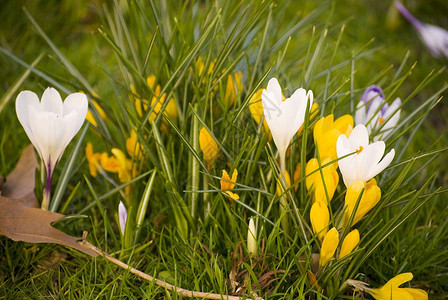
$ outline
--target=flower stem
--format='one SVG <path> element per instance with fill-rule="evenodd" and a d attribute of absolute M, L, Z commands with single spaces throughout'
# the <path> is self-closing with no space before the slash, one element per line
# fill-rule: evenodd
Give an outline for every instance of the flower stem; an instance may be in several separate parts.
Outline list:
<path fill-rule="evenodd" d="M 41 206 L 42 211 L 43 210 L 48 210 L 51 196 L 51 189 L 52 175 L 52 171 L 50 167 L 48 167 L 46 172 L 47 174 L 46 178 L 44 191 L 43 194 L 43 198 Z"/>
<path fill-rule="evenodd" d="M 286 197 L 286 193 L 283 192 L 288 188 L 286 178 L 286 165 L 285 161 L 286 151 L 281 151 L 280 153 L 279 151 L 280 160 L 280 164 L 281 176 L 280 180 L 282 189 L 282 194 L 279 200 L 280 202 L 280 213 L 283 214 L 286 209 L 288 205 Z M 285 231 L 286 235 L 289 235 L 290 230 L 290 226 L 289 222 L 288 215 L 286 212 L 282 217 L 281 222 L 284 231 Z"/>

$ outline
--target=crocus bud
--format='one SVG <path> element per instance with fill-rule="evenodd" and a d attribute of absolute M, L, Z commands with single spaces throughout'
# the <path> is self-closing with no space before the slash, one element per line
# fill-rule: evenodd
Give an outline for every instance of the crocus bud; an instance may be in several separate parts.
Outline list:
<path fill-rule="evenodd" d="M 247 239 L 247 245 L 249 254 L 253 257 L 257 256 L 258 252 L 257 243 L 257 233 L 254 221 L 255 220 L 251 218 L 249 221 L 249 225 Z"/>
<path fill-rule="evenodd" d="M 204 126 L 200 131 L 199 137 L 199 141 L 200 147 L 203 153 L 203 157 L 205 162 L 207 166 L 207 168 L 211 169 L 219 153 L 219 150 L 218 145 L 209 132 Z"/>
<path fill-rule="evenodd" d="M 240 94 L 243 90 L 243 86 L 242 81 L 243 75 L 241 71 L 238 71 L 233 74 L 229 74 L 228 77 L 226 87 L 224 102 L 227 103 L 228 107 L 231 107 L 234 103 L 238 94 Z"/>
<path fill-rule="evenodd" d="M 328 231 L 323 240 L 319 259 L 319 266 L 321 267 L 325 266 L 332 257 L 333 257 L 337 247 L 339 243 L 339 235 L 337 230 L 334 226 L 332 229 Z"/>
<path fill-rule="evenodd" d="M 329 220 L 329 213 L 327 205 L 320 201 L 315 201 L 311 208 L 310 215 L 310 219 L 312 226 L 313 232 L 318 235 L 319 240 L 323 241 L 322 240 L 326 234 L 328 230 Z"/>
<path fill-rule="evenodd" d="M 319 169 L 319 164 L 316 158 L 313 158 L 307 163 L 306 168 L 306 172 L 307 176 L 306 180 L 306 184 L 308 191 L 312 191 L 314 196 L 313 200 L 317 201 L 321 201 L 328 204 L 328 200 L 332 199 L 339 182 L 339 176 L 337 172 L 337 164 L 334 163 L 323 168 L 322 173 Z M 330 158 L 325 158 L 321 163 L 321 167 L 326 164 L 330 162 Z M 326 198 L 328 193 L 328 199 Z"/>
<path fill-rule="evenodd" d="M 353 230 L 347 234 L 342 243 L 342 244 L 339 255 L 339 259 L 340 259 L 351 253 L 357 246 L 359 243 L 360 238 L 358 229 Z"/>
<path fill-rule="evenodd" d="M 127 219 L 127 211 L 123 203 L 120 201 L 118 208 L 118 212 L 120 229 L 122 234 L 123 236 L 125 232 L 125 228 Z"/>

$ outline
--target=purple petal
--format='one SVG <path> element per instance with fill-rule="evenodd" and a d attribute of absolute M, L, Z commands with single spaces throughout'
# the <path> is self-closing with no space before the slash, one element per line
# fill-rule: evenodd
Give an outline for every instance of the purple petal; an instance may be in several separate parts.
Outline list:
<path fill-rule="evenodd" d="M 395 2 L 395 6 L 406 19 L 413 24 L 414 27 L 416 27 L 416 29 L 420 30 L 424 25 L 418 20 L 405 8 L 403 4 L 397 1 Z"/>
<path fill-rule="evenodd" d="M 366 89 L 361 97 L 361 101 L 362 101 L 366 103 L 370 101 L 379 95 L 380 97 L 384 99 L 384 95 L 381 88 L 375 85 L 372 85 Z"/>

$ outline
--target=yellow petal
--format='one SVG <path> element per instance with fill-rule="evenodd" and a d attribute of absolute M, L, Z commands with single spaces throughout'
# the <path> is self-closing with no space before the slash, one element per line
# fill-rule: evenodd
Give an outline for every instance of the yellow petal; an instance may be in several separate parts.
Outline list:
<path fill-rule="evenodd" d="M 226 194 L 230 196 L 233 200 L 239 200 L 239 195 L 230 191 L 225 191 Z"/>
<path fill-rule="evenodd" d="M 200 147 L 203 153 L 203 157 L 206 164 L 209 169 L 211 168 L 215 161 L 219 153 L 219 150 L 218 145 L 211 135 L 205 127 L 203 127 L 200 131 L 199 137 L 199 141 Z"/>
<path fill-rule="evenodd" d="M 332 199 L 339 182 L 339 176 L 336 169 L 336 164 L 334 163 L 325 167 L 320 171 L 318 162 L 316 158 L 313 158 L 307 163 L 306 168 L 306 172 L 307 176 L 306 181 L 307 190 L 313 193 L 313 201 L 322 201 L 328 205 L 327 201 Z M 331 159 L 327 158 L 321 162 L 321 166 L 329 163 Z M 327 200 L 327 193 L 329 198 Z"/>
<path fill-rule="evenodd" d="M 96 177 L 98 173 L 98 168 L 100 168 L 99 162 L 100 160 L 100 154 L 98 153 L 94 153 L 93 150 L 93 146 L 91 142 L 88 142 L 86 146 L 86 156 L 88 163 L 89 167 L 89 171 L 91 175 L 91 176 Z"/>
<path fill-rule="evenodd" d="M 359 243 L 360 238 L 359 233 L 359 232 L 356 228 L 346 235 L 346 236 L 343 241 L 339 255 L 339 259 L 340 259 L 351 253 Z"/>
<path fill-rule="evenodd" d="M 298 163 L 297 163 L 293 176 L 293 181 L 295 185 L 294 187 L 295 191 L 297 191 L 299 186 L 298 184 L 295 184 L 300 181 L 301 177 L 301 166 L 300 162 Z"/>
<path fill-rule="evenodd" d="M 119 172 L 121 167 L 120 164 L 120 163 L 117 158 L 113 157 L 109 157 L 107 153 L 101 153 L 100 158 L 100 163 L 103 169 L 109 172 L 117 173 Z"/>
<path fill-rule="evenodd" d="M 318 120 L 315 125 L 313 133 L 315 143 L 318 149 L 319 153 L 321 159 L 328 158 L 331 160 L 337 159 L 336 147 L 336 143 L 338 138 L 341 134 L 350 134 L 353 127 L 353 118 L 349 115 L 345 115 L 341 117 L 334 121 L 334 116 L 331 114 Z"/>
<path fill-rule="evenodd" d="M 409 288 L 403 288 L 400 290 L 404 290 L 412 296 L 412 299 L 417 300 L 426 300 L 428 299 L 428 295 L 427 292 L 421 289 Z"/>
<path fill-rule="evenodd" d="M 148 76 L 146 80 L 148 85 L 151 89 L 154 89 L 155 81 L 156 81 L 156 77 L 155 75 L 152 75 Z"/>
<path fill-rule="evenodd" d="M 428 299 L 428 294 L 424 291 L 419 289 L 407 288 L 399 288 L 400 285 L 411 280 L 413 277 L 412 273 L 403 273 L 396 276 L 390 280 L 383 286 L 380 288 L 369 290 L 368 291 L 375 299 L 380 300 L 390 300 L 394 299 L 411 300 L 419 300 Z"/>
<path fill-rule="evenodd" d="M 328 262 L 334 255 L 334 254 L 339 243 L 339 235 L 337 229 L 333 227 L 333 228 L 328 231 L 325 236 L 323 240 L 319 259 L 319 266 L 321 267 L 325 266 Z"/>
<path fill-rule="evenodd" d="M 276 191 L 278 196 L 280 196 L 284 193 L 282 185 L 280 179 L 282 177 L 280 173 L 279 175 L 279 178 L 277 180 L 277 186 Z M 285 179 L 288 189 L 291 185 L 291 181 L 290 176 L 288 171 L 285 171 Z"/>
<path fill-rule="evenodd" d="M 263 116 L 263 107 L 261 99 L 261 97 L 263 89 L 259 89 L 251 98 L 249 102 L 249 110 L 253 119 L 259 124 L 260 123 Z M 265 119 L 263 117 L 263 131 L 266 133 L 270 134 L 270 130 L 268 125 Z"/>
<path fill-rule="evenodd" d="M 220 180 L 220 183 L 221 189 L 226 190 L 232 189 L 230 187 L 231 183 L 227 182 L 230 181 L 230 177 L 227 172 L 226 170 L 222 170 L 222 174 L 221 178 L 225 180 Z"/>
<path fill-rule="evenodd" d="M 344 226 L 346 226 L 353 212 L 359 196 L 364 188 L 364 192 L 361 198 L 356 212 L 353 221 L 352 226 L 362 219 L 366 213 L 370 211 L 379 201 L 381 197 L 381 192 L 380 188 L 376 185 L 376 181 L 373 179 L 367 183 L 363 181 L 358 180 L 351 184 L 347 190 L 345 201 L 346 210 L 344 216 Z"/>
<path fill-rule="evenodd" d="M 118 174 L 120 182 L 127 182 L 131 180 L 131 175 L 130 173 L 132 162 L 129 161 L 121 150 L 114 147 L 111 151 L 119 162 L 120 168 L 118 171 Z"/>
<path fill-rule="evenodd" d="M 313 233 L 318 234 L 318 238 L 322 241 L 328 230 L 329 220 L 329 213 L 328 208 L 326 204 L 320 201 L 316 201 L 312 206 L 310 212 L 310 220 L 312 225 Z"/>
<path fill-rule="evenodd" d="M 136 133 L 134 129 L 132 129 L 130 135 L 130 136 L 126 141 L 126 150 L 128 154 L 132 157 L 139 159 L 142 157 L 142 147 L 138 141 L 138 138 Z"/>

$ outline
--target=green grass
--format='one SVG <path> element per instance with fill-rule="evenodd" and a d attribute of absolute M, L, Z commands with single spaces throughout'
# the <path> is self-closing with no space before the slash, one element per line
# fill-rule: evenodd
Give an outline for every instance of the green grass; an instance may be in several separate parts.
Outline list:
<path fill-rule="evenodd" d="M 103 120 L 94 111 L 99 127 L 90 126 L 84 138 L 79 140 L 80 154 L 73 156 L 80 134 L 70 144 L 57 168 L 53 186 L 68 178 L 56 210 L 77 217 L 60 222 L 55 226 L 67 233 L 80 236 L 83 230 L 89 231 L 89 241 L 115 257 L 144 272 L 186 289 L 225 294 L 235 294 L 229 275 L 234 275 L 248 298 L 252 290 L 264 298 L 347 299 L 371 298 L 350 288 L 339 291 L 346 279 L 362 280 L 376 288 L 400 272 L 412 272 L 415 276 L 410 286 L 425 289 L 432 299 L 442 299 L 448 291 L 448 225 L 445 201 L 448 176 L 446 171 L 447 123 L 445 99 L 448 75 L 441 62 L 429 55 L 412 27 L 402 18 L 394 15 L 389 3 L 371 5 L 346 0 L 336 2 L 292 1 L 271 2 L 207 1 L 172 1 L 162 4 L 156 1 L 116 1 L 105 4 L 94 1 L 30 1 L 1 3 L 2 32 L 0 61 L 3 95 L 24 73 L 28 65 L 42 55 L 36 67 L 20 86 L 12 89 L 0 114 L 0 169 L 4 175 L 12 169 L 28 140 L 15 115 L 14 100 L 19 90 L 30 89 L 40 95 L 46 86 L 56 86 L 63 94 L 83 90 L 106 110 L 107 119 Z M 382 191 L 381 202 L 356 226 L 361 234 L 361 246 L 350 261 L 334 263 L 323 271 L 317 282 L 324 290 L 313 288 L 306 276 L 311 254 L 320 250 L 308 229 L 311 198 L 301 181 L 298 191 L 290 190 L 306 225 L 303 233 L 295 213 L 291 214 L 291 235 L 285 234 L 281 225 L 276 184 L 278 165 L 275 148 L 251 117 L 247 106 L 251 96 L 273 76 L 278 78 L 287 97 L 298 87 L 312 89 L 319 106 L 319 116 L 351 114 L 364 89 L 373 83 L 382 87 L 389 102 L 399 96 L 403 101 L 401 123 L 393 136 L 386 141 L 388 149 L 394 147 L 397 153 L 391 166 L 377 178 Z M 180 296 L 139 278 L 101 258 L 92 258 L 67 248 L 55 245 L 18 243 L 1 237 L 0 296 L 6 299 L 29 298 L 121 298 L 156 299 Z M 109 152 L 114 147 L 126 152 L 125 143 L 134 127 L 143 149 L 143 157 L 132 162 L 139 174 L 146 174 L 133 180 L 128 198 L 123 198 L 125 187 L 116 174 L 108 173 L 123 191 L 102 176 L 93 178 L 89 173 L 84 150 L 87 142 L 92 142 L 95 152 Z M 164 119 L 162 114 L 150 121 L 151 109 L 139 116 L 132 100 L 131 83 L 143 99 L 152 99 L 156 91 L 146 85 L 146 77 L 154 73 L 163 93 L 176 101 L 178 116 L 174 120 Z M 306 136 L 294 137 L 286 167 L 292 174 L 298 161 L 304 164 L 315 155 L 312 131 L 305 131 Z M 211 168 L 206 167 L 199 145 L 199 129 L 207 127 L 218 143 L 220 155 Z M 425 22 L 447 26 L 442 2 L 432 6 L 419 1 L 408 5 Z M 227 75 L 242 71 L 244 89 L 230 109 L 224 101 Z M 232 204 L 220 188 L 221 169 L 239 172 L 235 190 L 241 198 Z M 260 258 L 249 258 L 246 248 L 248 218 L 254 216 L 257 223 Z M 130 221 L 123 238 L 117 223 L 118 201 L 126 202 Z M 331 207 L 335 212 L 342 208 L 346 190 L 341 180 Z M 212 72 L 200 74 L 195 63 L 201 56 L 206 68 L 215 60 Z M 64 170 L 64 166 L 73 157 L 75 163 L 72 169 Z M 145 216 L 141 228 L 136 227 L 138 214 Z M 161 110 L 169 108 L 165 100 Z"/>

